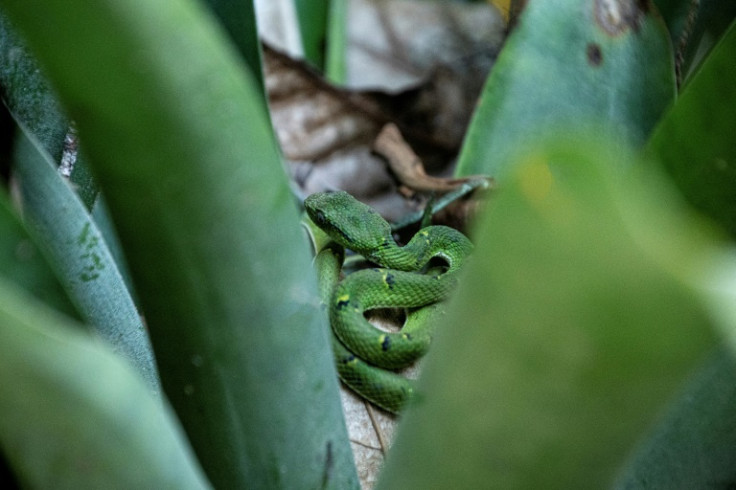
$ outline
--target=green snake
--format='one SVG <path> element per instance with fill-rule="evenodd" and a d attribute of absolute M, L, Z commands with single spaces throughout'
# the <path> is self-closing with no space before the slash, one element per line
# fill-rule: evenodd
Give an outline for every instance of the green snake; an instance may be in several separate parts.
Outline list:
<path fill-rule="evenodd" d="M 413 383 L 394 371 L 412 364 L 427 351 L 432 337 L 431 305 L 445 299 L 456 286 L 458 270 L 473 247 L 470 242 L 460 231 L 444 226 L 430 226 L 422 229 L 404 246 L 399 246 L 393 238 L 390 225 L 373 209 L 343 191 L 312 194 L 304 203 L 308 217 L 333 240 L 319 251 L 315 259 L 323 301 L 327 305 L 332 331 L 332 345 L 340 378 L 354 391 L 378 406 L 394 413 L 398 413 L 414 391 Z M 389 333 L 374 327 L 364 317 L 365 312 L 379 308 L 406 308 L 409 312 L 406 323 L 399 332 Z M 357 271 L 338 282 L 345 247 L 382 267 Z M 446 266 L 438 272 L 437 259 Z"/>

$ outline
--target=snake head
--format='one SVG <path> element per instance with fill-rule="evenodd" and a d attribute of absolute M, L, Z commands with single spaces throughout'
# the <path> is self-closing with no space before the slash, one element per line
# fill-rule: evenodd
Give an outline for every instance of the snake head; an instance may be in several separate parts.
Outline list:
<path fill-rule="evenodd" d="M 390 225 L 373 209 L 357 200 L 345 191 L 315 193 L 306 198 L 304 203 L 306 211 L 312 221 L 329 235 L 334 240 L 344 246 L 356 252 L 361 253 L 374 250 L 391 238 L 391 232 Z"/>

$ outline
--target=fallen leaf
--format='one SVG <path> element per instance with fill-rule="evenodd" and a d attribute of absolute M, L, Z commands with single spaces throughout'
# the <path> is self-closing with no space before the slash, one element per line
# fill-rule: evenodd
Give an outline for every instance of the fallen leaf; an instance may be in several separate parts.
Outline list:
<path fill-rule="evenodd" d="M 372 143 L 385 123 L 393 122 L 433 176 L 449 174 L 485 76 L 496 54 L 504 32 L 503 20 L 496 10 L 486 5 L 441 5 L 419 1 L 383 2 L 352 1 L 349 19 L 348 88 L 332 85 L 306 64 L 270 47 L 265 48 L 265 72 L 274 126 L 291 174 L 302 197 L 318 191 L 342 189 L 371 205 L 390 221 L 396 221 L 407 214 L 422 209 L 426 201 L 406 199 L 397 192 L 397 185 L 385 166 L 385 162 L 371 151 Z"/>

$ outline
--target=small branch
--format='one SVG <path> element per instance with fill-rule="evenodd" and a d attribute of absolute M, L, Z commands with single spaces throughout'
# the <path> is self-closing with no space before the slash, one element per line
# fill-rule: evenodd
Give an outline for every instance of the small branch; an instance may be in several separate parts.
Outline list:
<path fill-rule="evenodd" d="M 426 174 L 423 163 L 403 138 L 397 126 L 392 123 L 386 123 L 374 142 L 373 149 L 385 158 L 391 170 L 402 185 L 414 191 L 446 193 L 457 189 L 470 181 L 489 178 L 481 176 L 472 176 L 457 178 L 438 178 Z"/>

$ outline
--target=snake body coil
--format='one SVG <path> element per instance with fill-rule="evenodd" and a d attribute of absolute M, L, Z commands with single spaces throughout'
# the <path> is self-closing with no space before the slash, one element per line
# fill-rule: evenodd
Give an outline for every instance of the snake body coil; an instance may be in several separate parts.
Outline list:
<path fill-rule="evenodd" d="M 397 413 L 414 390 L 407 379 L 392 371 L 410 365 L 426 352 L 431 341 L 431 321 L 427 321 L 429 311 L 426 307 L 446 298 L 455 286 L 457 273 L 472 246 L 467 238 L 456 230 L 443 226 L 432 226 L 422 229 L 403 248 L 394 241 L 389 224 L 373 209 L 344 192 L 312 194 L 305 201 L 305 207 L 310 219 L 340 245 L 383 267 L 355 272 L 332 288 L 338 278 L 342 260 L 341 250 L 329 246 L 319 253 L 316 260 L 333 332 L 333 346 L 339 375 L 352 389 L 379 406 Z M 409 308 L 412 312 L 400 332 L 390 333 L 376 328 L 366 320 L 364 313 L 374 308 Z M 433 259 L 438 259 L 446 266 L 442 272 L 438 272 Z"/>

